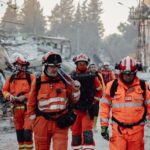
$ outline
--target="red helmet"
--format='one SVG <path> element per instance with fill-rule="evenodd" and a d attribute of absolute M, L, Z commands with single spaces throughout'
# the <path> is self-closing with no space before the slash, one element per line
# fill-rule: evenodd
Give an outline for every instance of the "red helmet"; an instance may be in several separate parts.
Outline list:
<path fill-rule="evenodd" d="M 42 64 L 47 65 L 60 65 L 62 63 L 62 59 L 60 55 L 57 53 L 51 51 L 51 52 L 46 53 L 42 58 Z"/>
<path fill-rule="evenodd" d="M 75 63 L 76 64 L 78 62 L 82 61 L 87 62 L 87 65 L 90 61 L 90 59 L 84 54 L 82 53 L 78 55 L 73 58 L 73 60 Z"/>
<path fill-rule="evenodd" d="M 131 57 L 127 56 L 128 57 L 123 58 L 120 63 L 119 66 L 119 70 L 124 71 L 128 71 L 133 72 L 137 70 L 138 68 L 138 66 L 135 60 Z"/>
<path fill-rule="evenodd" d="M 16 65 L 17 64 L 29 66 L 30 63 L 24 58 L 24 56 L 19 53 L 14 53 L 11 57 L 11 61 L 13 65 Z"/>

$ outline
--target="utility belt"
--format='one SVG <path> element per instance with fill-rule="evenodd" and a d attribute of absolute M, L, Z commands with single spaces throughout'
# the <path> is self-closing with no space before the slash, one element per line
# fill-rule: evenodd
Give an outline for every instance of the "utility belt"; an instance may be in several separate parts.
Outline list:
<path fill-rule="evenodd" d="M 64 110 L 57 112 L 50 112 L 52 113 L 43 112 L 38 109 L 37 108 L 36 115 L 38 116 L 42 116 L 47 120 L 52 120 L 56 122 L 59 128 L 64 129 L 62 128 L 66 128 L 72 125 L 73 125 L 74 121 L 75 123 L 76 118 L 76 114 L 71 110 L 67 110 L 68 111 L 64 114 L 61 114 L 65 111 L 67 111 L 65 110 Z M 61 115 L 60 116 L 56 118 L 57 115 Z"/>
<path fill-rule="evenodd" d="M 13 107 L 13 109 L 24 109 L 26 111 L 27 110 L 27 106 L 25 102 L 20 102 L 16 101 Z"/>
<path fill-rule="evenodd" d="M 112 121 L 116 122 L 120 127 L 127 128 L 131 128 L 135 126 L 139 125 L 145 121 L 145 118 L 140 119 L 138 122 L 133 123 L 129 124 L 121 122 L 114 117 L 112 117 Z"/>
<path fill-rule="evenodd" d="M 64 110 L 57 112 L 43 112 L 38 109 L 36 111 L 36 115 L 38 116 L 42 116 L 47 120 L 52 120 L 56 121 L 57 117 L 56 119 L 56 116 L 61 114 L 66 110 Z"/>
<path fill-rule="evenodd" d="M 121 122 L 114 117 L 112 115 L 112 121 L 116 122 L 120 127 L 127 128 L 131 128 L 135 126 L 139 125 L 144 122 L 146 121 L 146 116 L 147 112 L 145 104 L 143 107 L 144 107 L 144 112 L 142 118 L 138 121 L 134 123 L 130 124 L 125 123 Z"/>

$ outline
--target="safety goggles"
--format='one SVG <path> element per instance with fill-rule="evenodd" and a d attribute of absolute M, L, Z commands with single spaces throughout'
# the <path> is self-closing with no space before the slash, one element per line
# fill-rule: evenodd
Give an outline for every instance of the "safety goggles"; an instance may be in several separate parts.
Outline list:
<path fill-rule="evenodd" d="M 47 64 L 47 66 L 54 68 L 54 67 L 59 68 L 61 67 L 60 64 Z"/>
<path fill-rule="evenodd" d="M 131 71 L 124 71 L 121 73 L 128 76 L 132 75 L 135 75 L 135 72 Z"/>

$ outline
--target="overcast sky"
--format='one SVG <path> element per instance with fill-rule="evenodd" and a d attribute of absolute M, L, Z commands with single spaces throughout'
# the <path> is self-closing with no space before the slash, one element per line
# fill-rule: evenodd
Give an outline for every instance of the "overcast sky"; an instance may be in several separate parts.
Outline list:
<path fill-rule="evenodd" d="M 132 6 L 137 6 L 139 0 L 100 0 L 103 2 L 103 6 L 102 7 L 104 11 L 103 15 L 102 16 L 102 20 L 104 24 L 105 32 L 105 36 L 110 34 L 118 32 L 117 31 L 117 26 L 118 26 L 120 22 L 126 22 L 129 14 L 129 8 Z M 50 11 L 56 4 L 60 2 L 60 0 L 39 0 L 44 11 L 44 15 L 50 15 Z M 74 4 L 77 5 L 79 1 L 82 3 L 85 0 L 78 0 L 74 0 Z M 23 0 L 16 0 L 18 5 L 19 5 L 20 7 L 23 2 Z M 0 10 L 0 12 L 2 15 L 5 9 L 5 8 L 3 5 Z M 120 2 L 124 4 L 124 6 L 118 4 L 118 2 Z M 7 0 L 1 0 L 7 2 L 9 1 Z"/>

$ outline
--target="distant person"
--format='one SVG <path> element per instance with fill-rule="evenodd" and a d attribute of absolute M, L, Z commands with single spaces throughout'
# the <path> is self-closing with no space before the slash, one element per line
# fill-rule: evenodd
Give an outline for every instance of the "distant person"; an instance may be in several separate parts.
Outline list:
<path fill-rule="evenodd" d="M 115 75 L 113 71 L 108 67 L 110 66 L 109 62 L 104 62 L 104 64 L 101 70 L 101 74 L 102 74 L 105 85 L 106 86 L 109 81 L 110 83 L 110 81 L 115 79 Z"/>
<path fill-rule="evenodd" d="M 88 70 L 89 72 L 94 73 L 95 73 L 98 78 L 99 79 L 102 86 L 102 90 L 104 93 L 105 88 L 105 84 L 103 80 L 103 78 L 100 72 L 98 72 L 98 66 L 97 68 L 96 64 L 93 63 L 89 65 Z M 98 132 L 97 127 L 97 120 L 99 112 L 99 101 L 96 102 L 94 107 L 96 107 L 92 110 L 94 111 L 93 114 L 94 112 L 94 117 L 93 126 L 94 132 Z"/>

